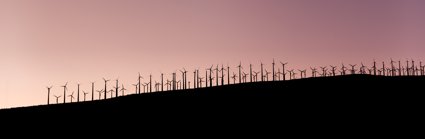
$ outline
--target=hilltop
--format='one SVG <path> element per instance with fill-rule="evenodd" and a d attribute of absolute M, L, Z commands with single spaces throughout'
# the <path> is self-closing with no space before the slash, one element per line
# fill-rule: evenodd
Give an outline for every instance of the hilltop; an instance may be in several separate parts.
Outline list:
<path fill-rule="evenodd" d="M 404 105 L 408 103 L 415 103 L 422 95 L 422 86 L 425 82 L 425 77 L 416 76 L 414 77 L 397 77 L 362 75 L 345 75 L 347 76 L 323 77 L 309 78 L 286 81 L 275 81 L 246 83 L 206 88 L 183 90 L 141 94 L 133 94 L 105 100 L 99 100 L 76 103 L 58 104 L 35 106 L 0 110 L 1 114 L 26 113 L 48 114 L 61 113 L 79 113 L 83 114 L 98 113 L 112 113 L 116 112 L 127 113 L 154 112 L 162 112 L 173 113 L 170 111 L 209 110 L 261 110 L 291 108 L 317 108 L 321 107 L 340 108 L 361 107 L 369 109 L 368 105 L 373 107 L 381 105 L 389 106 Z"/>

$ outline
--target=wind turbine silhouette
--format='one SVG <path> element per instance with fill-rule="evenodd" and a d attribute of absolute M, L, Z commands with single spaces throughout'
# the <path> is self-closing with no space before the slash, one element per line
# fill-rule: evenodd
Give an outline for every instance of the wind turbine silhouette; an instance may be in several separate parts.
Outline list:
<path fill-rule="evenodd" d="M 199 80 L 200 84 L 200 88 L 202 88 L 202 83 L 206 81 L 203 81 L 204 77 L 199 77 L 200 82 Z"/>
<path fill-rule="evenodd" d="M 360 74 L 366 74 L 366 68 L 365 70 L 366 67 L 361 61 Z"/>
<path fill-rule="evenodd" d="M 322 77 L 325 77 L 326 75 L 326 69 L 327 71 L 326 67 L 327 66 L 323 67 L 319 67 L 322 69 Z"/>
<path fill-rule="evenodd" d="M 288 71 L 290 75 L 290 80 L 292 80 L 294 76 L 294 70 L 292 69 L 293 70 L 288 70 Z"/>
<path fill-rule="evenodd" d="M 406 72 L 407 76 L 410 76 L 409 69 L 410 69 L 409 66 L 409 62 L 410 61 L 406 60 Z"/>
<path fill-rule="evenodd" d="M 283 80 L 287 80 L 285 78 L 286 73 L 285 75 L 285 65 L 288 63 L 279 62 L 283 65 L 282 66 Z"/>
<path fill-rule="evenodd" d="M 108 98 L 107 97 L 106 95 L 107 91 L 107 82 L 111 80 L 108 80 L 104 78 L 103 79 L 105 83 L 105 90 L 104 88 L 105 92 L 104 99 Z"/>
<path fill-rule="evenodd" d="M 118 97 L 119 95 L 118 96 L 119 86 L 118 84 L 119 80 L 117 77 L 116 82 L 116 86 L 114 87 L 116 90 L 116 96 L 114 97 Z"/>
<path fill-rule="evenodd" d="M 310 67 L 310 68 L 312 72 L 312 77 L 316 77 L 317 69 L 315 68 Z"/>
<path fill-rule="evenodd" d="M 88 93 L 84 91 L 82 91 L 84 96 L 84 101 L 86 101 L 86 96 Z"/>
<path fill-rule="evenodd" d="M 264 82 L 264 78 L 263 69 L 263 65 L 265 65 L 261 62 L 260 61 L 260 66 L 261 72 L 260 70 L 261 74 L 261 82 Z"/>
<path fill-rule="evenodd" d="M 352 65 L 353 64 L 349 64 L 351 67 L 351 74 L 355 74 L 355 68 L 356 64 Z"/>
<path fill-rule="evenodd" d="M 56 102 L 58 105 L 58 99 L 62 96 L 58 96 L 54 95 L 54 97 L 56 98 Z"/>
<path fill-rule="evenodd" d="M 258 80 L 258 74 L 261 72 L 255 72 L 254 70 L 254 79 L 256 83 Z"/>
<path fill-rule="evenodd" d="M 225 69 L 224 68 L 223 63 L 222 66 L 221 70 L 220 70 L 222 74 L 221 79 L 221 85 L 224 85 L 224 70 L 227 70 Z"/>
<path fill-rule="evenodd" d="M 96 90 L 99 94 L 99 100 L 101 100 L 101 95 L 103 91 L 104 93 L 104 90 L 102 89 L 100 90 Z M 106 94 L 105 95 L 106 97 Z"/>
<path fill-rule="evenodd" d="M 149 90 L 151 94 L 152 92 L 152 74 L 150 74 L 150 79 L 149 83 L 150 87 Z"/>
<path fill-rule="evenodd" d="M 281 80 L 280 75 L 282 74 L 280 70 L 280 69 L 279 67 L 277 71 L 279 72 L 276 73 L 277 77 L 277 80 L 280 81 Z"/>
<path fill-rule="evenodd" d="M 140 94 L 141 92 L 140 85 L 141 87 L 141 79 L 142 79 L 144 78 L 140 75 L 140 71 L 138 77 L 138 84 L 139 88 L 138 89 L 138 93 L 136 90 L 136 94 Z"/>
<path fill-rule="evenodd" d="M 241 83 L 241 72 L 242 66 L 240 61 L 240 64 L 237 66 L 239 70 L 239 83 Z"/>
<path fill-rule="evenodd" d="M 123 83 L 120 91 L 122 91 L 122 96 L 126 95 L 125 94 L 125 91 L 128 89 L 125 89 Z"/>
<path fill-rule="evenodd" d="M 71 98 L 71 103 L 74 101 L 72 100 L 76 97 L 73 96 L 74 92 L 71 93 L 73 94 L 67 96 Z"/>
<path fill-rule="evenodd" d="M 136 87 L 135 92 L 137 95 L 138 87 L 138 83 L 134 84 L 131 84 Z"/>
<path fill-rule="evenodd" d="M 375 58 L 373 61 L 373 68 L 372 66 L 375 77 L 376 75 L 376 71 L 377 71 Z"/>
<path fill-rule="evenodd" d="M 308 70 L 298 70 L 300 73 L 301 78 L 306 78 L 306 71 Z"/>
<path fill-rule="evenodd" d="M 209 84 L 211 84 L 209 86 L 212 87 L 212 76 L 211 78 L 212 73 L 212 69 L 213 65 L 209 68 L 206 68 L 206 78 L 209 78 L 208 79 L 206 79 L 206 86 L 208 86 L 208 80 L 209 80 Z M 207 73 L 209 72 L 207 71 L 211 71 L 209 73 L 209 77 L 208 77 Z"/>
<path fill-rule="evenodd" d="M 383 60 L 382 65 L 383 63 L 382 72 L 383 76 L 385 76 L 385 62 Z"/>
<path fill-rule="evenodd" d="M 252 64 L 250 62 L 250 82 L 253 82 L 253 78 L 252 69 Z"/>
<path fill-rule="evenodd" d="M 219 71 L 218 66 L 217 64 L 215 69 L 216 71 L 216 86 L 218 86 L 218 73 Z"/>
<path fill-rule="evenodd" d="M 234 82 L 235 85 L 236 83 L 236 77 L 237 77 L 235 73 L 233 71 L 233 75 L 232 78 Z"/>
<path fill-rule="evenodd" d="M 275 81 L 275 61 L 273 58 L 272 67 L 272 77 L 273 75 L 272 80 Z"/>
<path fill-rule="evenodd" d="M 342 69 L 342 75 L 346 75 L 346 71 L 347 69 L 343 63 L 342 64 L 341 71 Z"/>
<path fill-rule="evenodd" d="M 228 80 L 228 85 L 230 85 L 230 68 L 228 64 L 227 67 L 227 71 L 228 79 L 227 82 Z"/>
<path fill-rule="evenodd" d="M 163 73 L 161 73 L 161 92 L 165 91 L 164 90 L 163 85 L 164 87 L 163 80 Z"/>
<path fill-rule="evenodd" d="M 111 95 L 110 99 L 111 98 L 113 98 L 114 89 L 110 89 L 109 91 Z"/>
<path fill-rule="evenodd" d="M 395 68 L 393 63 L 396 61 L 393 61 L 392 57 L 390 63 L 391 61 L 391 76 L 395 76 Z"/>
<path fill-rule="evenodd" d="M 411 58 L 412 64 L 412 69 L 411 67 L 412 71 L 412 75 L 415 76 L 416 75 L 415 71 L 415 67 L 414 62 L 416 62 L 412 59 Z"/>
<path fill-rule="evenodd" d="M 194 87 L 195 90 L 196 88 L 196 82 L 197 84 L 196 79 L 196 72 L 197 74 L 196 70 L 196 68 L 194 72 L 193 71 L 194 75 L 193 78 L 194 76 L 194 83 L 193 81 Z"/>
<path fill-rule="evenodd" d="M 77 102 L 79 102 L 79 96 L 80 84 L 78 82 L 77 87 L 78 85 L 77 94 Z"/>
<path fill-rule="evenodd" d="M 51 87 L 46 87 L 48 91 L 47 104 L 48 106 L 50 104 L 49 99 L 50 101 L 50 91 L 53 86 L 49 86 Z"/>
<path fill-rule="evenodd" d="M 332 77 L 333 76 L 337 75 L 335 74 L 336 66 L 334 66 L 330 65 L 332 73 Z"/>
<path fill-rule="evenodd" d="M 266 73 L 265 78 L 266 76 L 266 81 L 269 81 L 268 76 L 269 78 L 269 74 L 272 72 L 267 71 L 267 68 L 265 71 Z"/>
<path fill-rule="evenodd" d="M 398 64 L 398 68 L 399 66 L 398 71 L 399 76 L 403 75 L 402 74 L 401 69 L 402 71 L 401 62 L 399 59 Z"/>
<path fill-rule="evenodd" d="M 66 94 L 67 86 L 68 82 L 65 82 L 67 83 L 63 86 L 60 86 L 64 88 L 64 94 L 63 97 L 64 95 L 64 99 L 63 103 L 66 103 Z"/>
<path fill-rule="evenodd" d="M 94 99 L 94 83 L 96 82 L 91 82 L 92 84 L 92 102 Z"/>
<path fill-rule="evenodd" d="M 183 87 L 184 85 L 183 89 L 187 89 L 187 83 L 186 85 L 187 81 L 187 71 L 184 67 L 183 69 L 184 74 L 183 79 Z"/>

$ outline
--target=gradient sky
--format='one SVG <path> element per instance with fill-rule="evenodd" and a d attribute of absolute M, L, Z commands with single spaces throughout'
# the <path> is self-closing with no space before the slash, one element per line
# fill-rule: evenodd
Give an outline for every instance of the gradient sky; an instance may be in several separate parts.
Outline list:
<path fill-rule="evenodd" d="M 424 59 L 425 45 L 425 1 L 421 0 L 36 0 L 0 0 L 0 108 L 44 104 L 46 103 L 47 91 L 46 86 L 53 85 L 52 95 L 62 95 L 63 91 L 59 86 L 69 81 L 69 92 L 75 91 L 77 82 L 82 83 L 82 90 L 89 90 L 91 81 L 96 81 L 98 90 L 103 84 L 102 77 L 113 79 L 119 78 L 132 93 L 135 88 L 129 84 L 137 82 L 137 73 L 141 72 L 145 76 L 152 73 L 156 80 L 161 72 L 170 73 L 184 67 L 191 71 L 196 68 L 202 69 L 213 64 L 228 64 L 234 67 L 241 61 L 245 64 L 253 63 L 258 65 L 260 61 L 269 62 L 265 65 L 269 68 L 272 59 L 288 61 L 290 68 L 305 68 L 324 65 L 345 63 L 359 63 L 363 61 L 368 64 L 374 59 L 381 60 L 412 58 L 418 60 Z M 52 97 L 51 102 L 55 101 Z"/>

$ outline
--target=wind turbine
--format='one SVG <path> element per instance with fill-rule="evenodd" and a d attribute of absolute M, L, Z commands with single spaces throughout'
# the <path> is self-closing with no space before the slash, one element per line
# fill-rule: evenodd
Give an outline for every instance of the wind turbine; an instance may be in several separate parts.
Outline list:
<path fill-rule="evenodd" d="M 228 82 L 228 86 L 230 83 L 230 68 L 228 64 L 227 66 L 227 70 L 228 80 L 227 79 Z"/>
<path fill-rule="evenodd" d="M 261 72 L 260 70 L 261 74 L 261 82 L 264 82 L 264 78 L 263 69 L 263 65 L 264 65 L 261 61 L 260 63 L 260 68 Z"/>
<path fill-rule="evenodd" d="M 242 66 L 240 61 L 240 64 L 237 66 L 239 70 L 239 83 L 241 83 L 241 72 Z"/>
<path fill-rule="evenodd" d="M 347 69 L 343 63 L 342 64 L 341 71 L 342 69 L 342 75 L 346 75 L 346 71 Z"/>
<path fill-rule="evenodd" d="M 110 89 L 109 91 L 111 95 L 111 98 L 113 98 L 113 95 L 114 89 Z"/>
<path fill-rule="evenodd" d="M 279 67 L 277 71 L 278 71 L 276 74 L 278 78 L 277 79 L 279 82 L 281 80 L 280 75 L 282 74 L 280 70 L 280 69 Z"/>
<path fill-rule="evenodd" d="M 139 88 L 138 89 L 138 93 L 136 90 L 136 94 L 140 94 L 141 92 L 140 85 L 141 87 L 141 79 L 142 79 L 144 78 L 140 75 L 140 71 L 138 77 L 138 84 Z"/>
<path fill-rule="evenodd" d="M 409 61 L 407 59 L 406 62 L 407 66 L 406 64 L 406 70 L 407 76 L 410 76 L 409 69 Z"/>
<path fill-rule="evenodd" d="M 334 66 L 330 65 L 332 73 L 332 76 L 336 76 L 335 75 L 336 66 Z"/>
<path fill-rule="evenodd" d="M 273 58 L 272 67 L 272 75 L 273 77 L 272 78 L 274 82 L 275 80 L 275 61 Z"/>
<path fill-rule="evenodd" d="M 402 70 L 401 65 L 401 61 L 399 59 L 398 64 L 398 68 L 399 66 L 398 71 L 399 76 L 401 76 L 402 72 L 400 71 Z"/>
<path fill-rule="evenodd" d="M 101 95 L 103 91 L 104 93 L 104 90 L 102 89 L 100 90 L 96 90 L 99 94 L 99 100 L 101 100 Z M 106 94 L 105 93 L 105 95 L 106 95 Z"/>
<path fill-rule="evenodd" d="M 308 70 L 299 70 L 298 68 L 298 70 L 300 73 L 301 78 L 306 78 L 306 71 Z"/>
<path fill-rule="evenodd" d="M 92 84 L 92 102 L 94 99 L 94 83 L 96 82 L 91 82 Z"/>
<path fill-rule="evenodd" d="M 233 75 L 232 78 L 234 82 L 235 85 L 236 83 L 236 77 L 237 77 L 235 73 L 233 71 Z"/>
<path fill-rule="evenodd" d="M 119 86 L 118 84 L 119 80 L 117 77 L 116 82 L 116 88 L 115 86 L 116 92 L 116 96 L 114 97 L 118 97 L 119 95 L 118 96 Z"/>
<path fill-rule="evenodd" d="M 383 60 L 382 65 L 383 63 L 382 72 L 383 76 L 385 76 L 385 62 Z"/>
<path fill-rule="evenodd" d="M 287 80 L 285 78 L 285 66 L 287 63 L 280 62 L 282 65 L 282 70 L 283 76 L 283 80 Z"/>
<path fill-rule="evenodd" d="M 135 86 L 136 90 L 135 88 L 135 92 L 137 95 L 138 87 L 138 83 L 134 84 L 131 85 Z"/>
<path fill-rule="evenodd" d="M 48 91 L 47 104 L 47 105 L 51 104 L 49 103 L 50 97 L 50 91 L 53 86 L 49 86 L 51 87 L 46 87 Z"/>
<path fill-rule="evenodd" d="M 182 73 L 183 87 L 183 89 L 185 89 L 185 85 L 186 79 L 185 80 L 186 72 L 187 72 L 186 69 L 182 68 L 184 69 L 179 71 Z"/>
<path fill-rule="evenodd" d="M 290 80 L 294 79 L 292 78 L 294 75 L 294 70 L 292 69 L 293 70 L 288 70 L 288 71 L 290 75 Z"/>
<path fill-rule="evenodd" d="M 254 79 L 256 83 L 258 80 L 258 74 L 261 72 L 255 72 L 254 70 Z"/>
<path fill-rule="evenodd" d="M 391 59 L 391 72 L 392 76 L 395 76 L 395 68 L 393 63 L 395 63 L 395 61 L 393 61 L 392 57 Z"/>
<path fill-rule="evenodd" d="M 310 68 L 312 72 L 312 77 L 316 77 L 317 69 L 315 68 L 310 67 Z"/>
<path fill-rule="evenodd" d="M 56 102 L 58 105 L 58 99 L 62 96 L 58 96 L 54 95 L 54 97 L 56 98 Z"/>
<path fill-rule="evenodd" d="M 200 82 L 199 80 L 200 84 L 200 88 L 202 88 L 202 83 L 206 81 L 203 81 L 204 77 L 199 77 Z"/>
<path fill-rule="evenodd" d="M 355 74 L 355 68 L 356 64 L 352 65 L 353 64 L 349 64 L 351 67 L 351 74 Z"/>
<path fill-rule="evenodd" d="M 106 95 L 107 91 L 107 82 L 111 80 L 108 80 L 104 78 L 103 79 L 105 83 L 105 90 L 104 88 L 105 92 L 104 99 L 108 98 L 107 97 Z"/>
<path fill-rule="evenodd" d="M 77 94 L 77 102 L 79 102 L 79 96 L 80 84 L 78 82 L 77 87 L 78 85 Z"/>
<path fill-rule="evenodd" d="M 64 88 L 64 94 L 63 97 L 64 95 L 64 99 L 63 103 L 66 103 L 66 94 L 67 86 L 68 82 L 66 82 L 66 84 L 62 86 L 60 86 Z"/>
<path fill-rule="evenodd" d="M 252 64 L 250 62 L 250 82 L 253 82 L 252 67 Z"/>
<path fill-rule="evenodd" d="M 366 68 L 365 70 L 366 67 L 361 61 L 360 74 L 366 74 Z"/>
<path fill-rule="evenodd" d="M 73 96 L 74 92 L 71 93 L 73 94 L 67 96 L 71 98 L 71 103 L 74 101 L 72 100 L 76 97 Z"/>
<path fill-rule="evenodd" d="M 152 74 L 150 74 L 150 80 L 149 85 L 150 83 L 150 87 L 149 90 L 150 88 L 150 93 L 152 93 Z"/>
<path fill-rule="evenodd" d="M 373 65 L 374 75 L 376 75 L 377 68 L 376 67 L 376 62 L 374 58 Z"/>
<path fill-rule="evenodd" d="M 215 69 L 216 71 L 216 86 L 218 86 L 218 73 L 219 71 L 218 66 L 217 64 Z"/>
<path fill-rule="evenodd" d="M 82 91 L 84 96 L 84 101 L 86 101 L 86 96 L 88 93 L 84 91 Z"/>
<path fill-rule="evenodd" d="M 272 72 L 267 71 L 267 68 L 265 71 L 266 73 L 265 78 L 266 76 L 266 81 L 269 81 L 268 76 L 269 78 L 269 74 Z"/>
<path fill-rule="evenodd" d="M 326 67 L 327 66 L 323 67 L 319 67 L 322 69 L 322 77 L 325 77 L 326 75 L 326 69 L 327 71 Z"/>
<path fill-rule="evenodd" d="M 194 79 L 194 83 L 193 81 L 194 87 L 195 90 L 196 88 L 196 82 L 197 84 L 196 79 L 196 72 L 197 74 L 196 70 L 196 68 L 194 72 L 193 71 L 194 75 L 193 77 Z"/>
<path fill-rule="evenodd" d="M 221 70 L 220 70 L 222 74 L 221 79 L 221 85 L 224 85 L 224 70 L 227 70 L 225 69 L 224 68 L 223 63 L 222 66 Z"/>
<path fill-rule="evenodd" d="M 163 84 L 164 86 L 163 81 L 163 73 L 161 73 L 161 91 L 162 93 L 164 91 Z"/>
<path fill-rule="evenodd" d="M 125 89 L 123 83 L 120 91 L 122 91 L 122 96 L 126 95 L 125 94 L 125 91 L 128 89 Z"/>
<path fill-rule="evenodd" d="M 416 75 L 415 72 L 415 64 L 414 66 L 415 61 L 412 59 L 411 58 L 412 64 L 412 75 L 415 76 Z"/>

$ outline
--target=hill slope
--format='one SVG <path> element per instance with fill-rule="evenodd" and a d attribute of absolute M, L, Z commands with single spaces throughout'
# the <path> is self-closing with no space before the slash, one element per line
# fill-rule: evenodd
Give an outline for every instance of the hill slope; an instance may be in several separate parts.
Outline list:
<path fill-rule="evenodd" d="M 368 105 L 376 107 L 380 105 L 404 105 L 407 103 L 414 103 L 422 97 L 422 86 L 425 82 L 425 77 L 389 77 L 365 75 L 346 75 L 348 76 L 324 77 L 300 79 L 288 81 L 262 82 L 238 84 L 207 88 L 160 92 L 156 93 L 136 95 L 130 95 L 111 99 L 76 103 L 60 104 L 37 106 L 0 110 L 0 114 L 21 113 L 36 113 L 40 114 L 69 113 L 78 113 L 82 114 L 99 113 L 114 113 L 118 112 L 125 113 L 156 112 L 178 112 L 193 110 L 211 109 L 232 110 L 249 110 L 255 109 L 259 110 L 272 109 L 278 109 L 286 107 L 293 108 L 332 107 L 337 108 L 361 106 L 365 108 Z"/>

